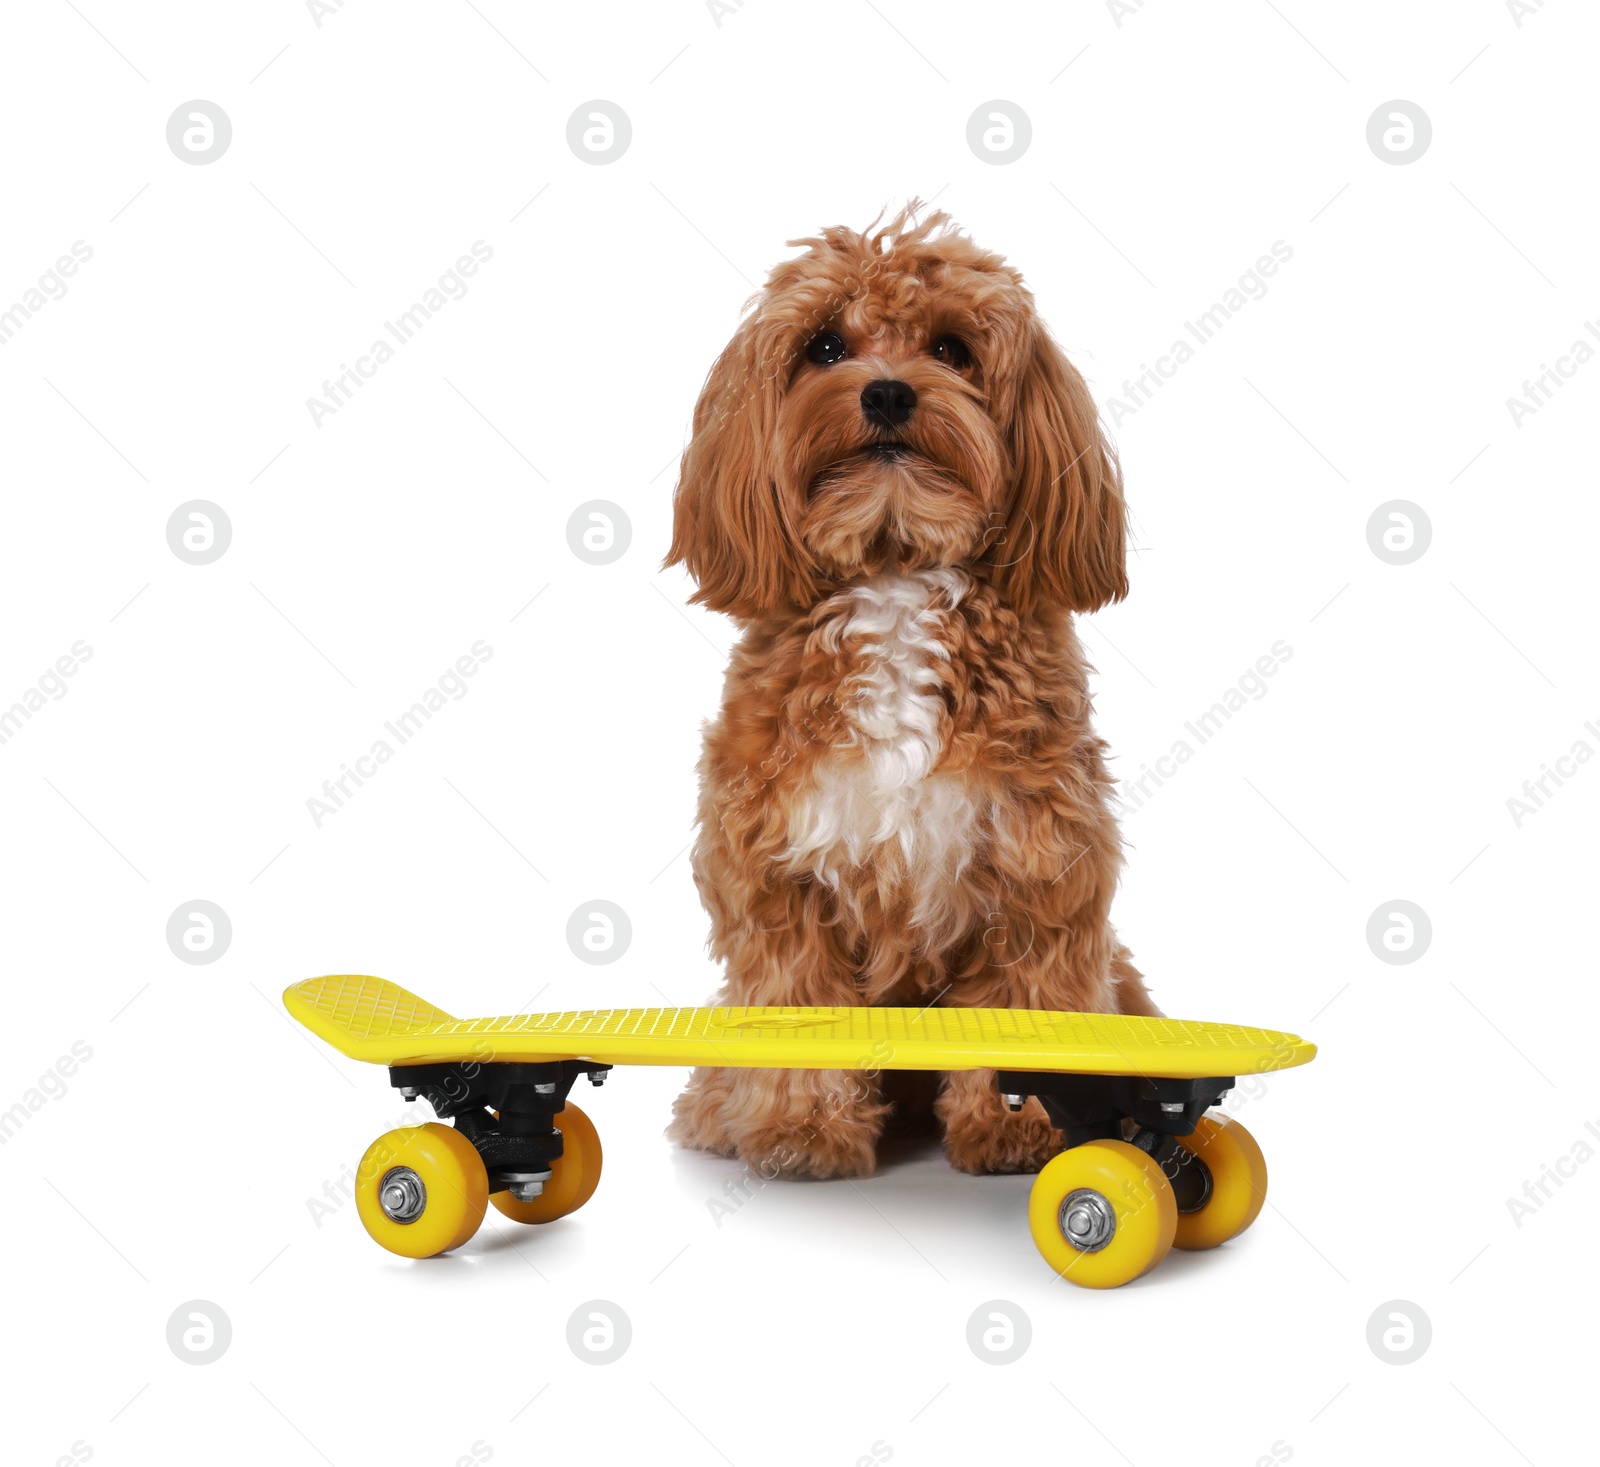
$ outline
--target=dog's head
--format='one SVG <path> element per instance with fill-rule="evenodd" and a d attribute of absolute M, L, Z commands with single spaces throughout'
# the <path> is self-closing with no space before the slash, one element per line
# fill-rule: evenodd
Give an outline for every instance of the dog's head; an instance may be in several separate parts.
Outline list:
<path fill-rule="evenodd" d="M 742 618 L 807 607 L 842 584 L 886 569 L 961 566 L 989 580 L 1022 615 L 1053 606 L 1088 611 L 1125 595 L 1124 512 L 1119 471 L 1085 383 L 1047 333 L 1017 272 L 949 227 L 943 212 L 917 223 L 914 205 L 875 233 L 829 228 L 818 238 L 796 241 L 806 252 L 776 267 L 735 336 L 715 363 L 697 404 L 675 498 L 674 534 L 667 564 L 683 563 L 700 585 L 694 600 Z"/>

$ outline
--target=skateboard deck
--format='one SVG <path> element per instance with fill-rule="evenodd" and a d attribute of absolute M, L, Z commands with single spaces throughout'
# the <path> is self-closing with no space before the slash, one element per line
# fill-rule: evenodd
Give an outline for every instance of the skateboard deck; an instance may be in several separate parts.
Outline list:
<path fill-rule="evenodd" d="M 1308 1063 L 1316 1046 L 1292 1034 L 1254 1027 L 1158 1018 L 1033 1010 L 865 1007 L 660 1008 L 597 1010 L 459 1020 L 394 983 L 362 975 L 332 975 L 300 982 L 285 990 L 284 1005 L 299 1022 L 348 1058 L 386 1065 L 584 1060 L 600 1064 L 870 1070 L 1002 1070 L 1193 1079 L 1274 1071 Z"/>

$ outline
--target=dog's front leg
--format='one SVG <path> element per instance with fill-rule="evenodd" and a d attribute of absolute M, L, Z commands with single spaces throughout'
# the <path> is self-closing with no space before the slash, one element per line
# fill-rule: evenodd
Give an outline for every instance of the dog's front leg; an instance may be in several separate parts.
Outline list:
<path fill-rule="evenodd" d="M 1082 821 L 1070 824 L 1052 819 L 1048 806 L 1018 814 L 1018 830 L 1027 836 L 997 850 L 992 865 L 977 876 L 985 888 L 983 929 L 972 934 L 952 969 L 952 980 L 942 1002 L 951 1006 L 1149 1014 L 1157 1011 L 1108 918 L 1116 868 L 1104 831 Z M 1029 1099 L 1018 1113 L 1010 1111 L 998 1092 L 992 1069 L 947 1073 L 934 1109 L 944 1129 L 946 1154 L 954 1167 L 973 1173 L 1038 1171 L 1061 1148 L 1062 1138 L 1036 1099 Z"/>
<path fill-rule="evenodd" d="M 889 1109 L 875 1076 L 852 1071 L 764 1070 L 700 1067 L 676 1101 L 668 1136 L 680 1145 L 737 1157 L 763 1176 L 849 1177 L 872 1173 L 876 1148 Z M 825 895 L 814 885 L 774 873 L 770 882 L 754 882 L 747 862 L 732 879 L 721 831 L 713 830 L 696 852 L 696 875 L 713 920 L 712 951 L 726 962 L 726 980 L 717 1002 L 729 1006 L 857 1006 L 862 1000 L 850 954 L 841 947 L 837 924 L 829 920 Z"/>
<path fill-rule="evenodd" d="M 1054 893 L 1045 890 L 1029 905 L 1024 893 L 1014 893 L 1007 911 L 990 919 L 991 924 L 942 1001 L 950 1006 L 1104 1012 L 1155 1012 L 1136 970 L 1104 917 L 1094 911 L 1064 922 L 1052 909 Z M 973 1173 L 1037 1171 L 1062 1148 L 1062 1136 L 1050 1123 L 1039 1101 L 1030 1098 L 1019 1113 L 1010 1111 L 998 1092 L 992 1069 L 947 1073 L 934 1110 L 944 1128 L 946 1156 L 957 1169 Z M 1130 1001 L 1125 1008 L 1116 1001 L 1121 996 Z"/>

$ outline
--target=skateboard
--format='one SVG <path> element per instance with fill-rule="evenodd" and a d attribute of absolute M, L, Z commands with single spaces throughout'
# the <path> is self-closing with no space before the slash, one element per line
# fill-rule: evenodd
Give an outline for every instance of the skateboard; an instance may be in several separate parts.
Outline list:
<path fill-rule="evenodd" d="M 378 1244 L 403 1257 L 424 1258 L 450 1251 L 474 1236 L 490 1204 L 513 1221 L 537 1225 L 568 1215 L 587 1203 L 599 1182 L 603 1150 L 593 1122 L 567 1096 L 580 1077 L 599 1087 L 618 1065 L 933 1071 L 992 1069 L 1003 1103 L 1014 1112 L 1035 1097 L 1064 1137 L 1064 1149 L 1037 1173 L 1028 1205 L 1030 1232 L 1045 1261 L 1067 1281 L 1098 1289 L 1127 1283 L 1153 1268 L 1172 1249 L 1213 1248 L 1249 1228 L 1264 1204 L 1268 1173 L 1259 1145 L 1235 1119 L 1209 1112 L 1234 1086 L 1236 1077 L 1299 1066 L 1315 1057 L 1315 1046 L 1293 1034 L 1233 1025 L 1088 1013 L 952 1008 L 664 1008 L 568 1012 L 461 1020 L 385 979 L 335 974 L 296 983 L 283 994 L 289 1014 L 346 1057 L 388 1066 L 391 1083 L 407 1101 L 426 1099 L 439 1120 L 388 1132 L 369 1147 L 357 1169 L 356 1198 L 362 1224 Z"/>

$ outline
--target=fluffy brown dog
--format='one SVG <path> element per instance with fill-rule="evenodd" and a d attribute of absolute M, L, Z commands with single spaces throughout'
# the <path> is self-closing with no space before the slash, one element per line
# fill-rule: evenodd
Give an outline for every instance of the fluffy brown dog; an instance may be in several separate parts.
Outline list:
<path fill-rule="evenodd" d="M 700 586 L 694 599 L 740 622 L 719 717 L 706 729 L 694 871 L 727 979 L 717 1002 L 734 1005 L 959 1005 L 1157 1013 L 1108 916 L 1121 859 L 1101 741 L 1092 732 L 1086 663 L 1069 613 L 1091 611 L 1125 595 L 1125 514 L 1118 467 L 1084 382 L 1047 333 L 1017 272 L 933 215 L 919 225 L 913 206 L 876 233 L 831 228 L 775 270 L 703 387 L 680 472 L 669 564 L 684 564 Z M 671 1137 L 774 1173 L 844 1176 L 868 1173 L 894 1100 L 880 1076 L 851 1071 L 697 1069 L 676 1104 Z M 988 1070 L 944 1074 L 934 1104 L 950 1162 L 968 1172 L 1037 1170 L 1061 1145 L 1037 1101 L 1009 1113 Z"/>

